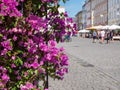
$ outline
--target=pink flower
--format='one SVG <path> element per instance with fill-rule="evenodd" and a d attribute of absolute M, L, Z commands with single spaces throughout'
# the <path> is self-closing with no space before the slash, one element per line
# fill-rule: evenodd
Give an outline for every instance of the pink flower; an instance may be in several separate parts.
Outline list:
<path fill-rule="evenodd" d="M 42 43 L 38 46 L 40 47 L 42 51 L 47 52 L 48 50 L 48 46 L 45 44 Z"/>
<path fill-rule="evenodd" d="M 17 79 L 20 80 L 21 78 L 21 76 L 17 76 Z"/>
<path fill-rule="evenodd" d="M 64 51 L 64 48 L 62 47 L 61 46 L 60 51 Z"/>
<path fill-rule="evenodd" d="M 14 64 L 12 64 L 11 67 L 14 68 L 17 66 Z"/>
<path fill-rule="evenodd" d="M 9 77 L 5 74 L 2 75 L 2 80 L 6 82 L 9 80 Z"/>
<path fill-rule="evenodd" d="M 24 72 L 24 73 L 25 78 L 28 74 L 28 72 Z"/>
<path fill-rule="evenodd" d="M 33 88 L 33 84 L 29 82 L 27 82 L 26 85 L 27 88 L 28 86 L 30 90 L 31 89 Z"/>
<path fill-rule="evenodd" d="M 43 65 L 45 63 L 42 61 L 40 61 L 40 65 Z"/>
<path fill-rule="evenodd" d="M 38 62 L 34 61 L 31 65 L 31 67 L 33 67 L 35 69 L 39 67 L 39 66 Z"/>
<path fill-rule="evenodd" d="M 51 54 L 49 53 L 45 56 L 47 60 L 51 60 Z"/>
<path fill-rule="evenodd" d="M 51 46 L 56 46 L 56 42 L 52 40 L 50 40 L 49 43 Z"/>
<path fill-rule="evenodd" d="M 14 34 L 13 39 L 15 42 L 17 39 L 17 38 Z"/>
<path fill-rule="evenodd" d="M 1 42 L 2 46 L 7 50 L 12 50 L 12 47 L 10 43 L 10 42 L 9 38 L 8 40 Z"/>
<path fill-rule="evenodd" d="M 41 68 L 38 69 L 39 74 L 44 73 L 45 73 L 45 70 Z"/>
<path fill-rule="evenodd" d="M 14 56 L 10 57 L 14 60 L 17 58 Z"/>

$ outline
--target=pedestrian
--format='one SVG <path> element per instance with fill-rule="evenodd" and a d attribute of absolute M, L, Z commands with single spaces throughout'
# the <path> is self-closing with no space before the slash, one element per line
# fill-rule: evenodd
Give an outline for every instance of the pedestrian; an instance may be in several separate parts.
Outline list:
<path fill-rule="evenodd" d="M 106 39 L 107 43 L 106 41 L 107 44 L 111 42 L 109 41 L 110 39 L 110 31 L 107 30 L 106 33 Z"/>
<path fill-rule="evenodd" d="M 93 34 L 93 43 L 95 43 L 97 38 L 97 33 L 94 29 Z"/>
<path fill-rule="evenodd" d="M 98 40 L 102 39 L 101 38 L 101 31 L 99 29 L 98 34 Z"/>
<path fill-rule="evenodd" d="M 112 42 L 114 33 L 113 31 L 110 31 L 110 39 Z"/>
<path fill-rule="evenodd" d="M 103 29 L 101 32 L 101 43 L 104 43 L 105 35 L 105 31 Z"/>

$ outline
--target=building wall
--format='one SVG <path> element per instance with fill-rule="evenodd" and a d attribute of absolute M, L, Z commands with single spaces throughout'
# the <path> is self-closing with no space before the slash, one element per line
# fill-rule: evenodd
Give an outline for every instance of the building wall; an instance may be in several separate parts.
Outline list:
<path fill-rule="evenodd" d="M 95 0 L 94 4 L 92 5 L 95 5 L 94 12 L 94 25 L 104 25 L 108 24 L 107 13 L 107 0 Z"/>
<path fill-rule="evenodd" d="M 83 29 L 86 28 L 86 22 L 87 22 L 86 18 L 86 14 L 85 3 L 82 7 L 82 19 Z"/>
<path fill-rule="evenodd" d="M 109 7 L 108 12 L 108 20 L 109 18 L 108 23 L 111 24 L 109 25 L 114 24 L 120 25 L 120 0 L 109 0 L 108 5 L 108 9 Z"/>
<path fill-rule="evenodd" d="M 77 29 L 79 30 L 83 28 L 82 19 L 82 11 L 78 12 L 76 15 L 76 19 Z"/>
<path fill-rule="evenodd" d="M 86 2 L 85 6 L 86 14 L 86 18 L 87 22 L 86 23 L 86 27 L 90 27 L 91 25 L 91 2 L 90 1 L 92 0 L 86 0 L 85 4 Z"/>
<path fill-rule="evenodd" d="M 83 4 L 84 8 L 83 10 L 85 10 L 83 17 L 85 19 L 83 19 L 86 26 L 86 28 L 95 25 L 93 26 L 100 25 L 110 25 L 115 24 L 120 25 L 120 0 L 86 0 L 84 6 Z"/>

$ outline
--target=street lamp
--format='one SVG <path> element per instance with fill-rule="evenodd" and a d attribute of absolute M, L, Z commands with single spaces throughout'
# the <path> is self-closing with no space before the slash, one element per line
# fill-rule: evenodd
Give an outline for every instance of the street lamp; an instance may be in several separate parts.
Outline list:
<path fill-rule="evenodd" d="M 101 18 L 100 23 L 103 24 L 103 19 L 104 15 L 102 14 L 100 14 L 100 20 Z"/>
<path fill-rule="evenodd" d="M 94 26 L 94 11 L 92 9 L 91 16 L 91 25 Z"/>
<path fill-rule="evenodd" d="M 101 19 L 104 15 L 102 14 L 100 15 Z"/>

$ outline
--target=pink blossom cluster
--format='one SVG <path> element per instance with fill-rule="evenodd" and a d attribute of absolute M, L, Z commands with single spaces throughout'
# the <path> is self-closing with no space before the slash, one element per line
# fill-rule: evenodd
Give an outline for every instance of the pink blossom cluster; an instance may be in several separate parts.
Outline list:
<path fill-rule="evenodd" d="M 18 9 L 16 7 L 18 6 L 18 2 L 15 0 L 0 0 L 1 4 L 0 2 L 0 16 L 7 16 L 14 17 L 12 16 L 17 17 L 23 16 L 22 15 L 19 10 L 18 12 Z"/>
<path fill-rule="evenodd" d="M 35 87 L 37 86 L 35 86 L 31 83 L 30 82 L 26 82 L 25 85 L 21 85 L 20 88 L 22 90 L 33 90 L 31 89 L 36 90 L 41 90 Z"/>
<path fill-rule="evenodd" d="M 61 16 L 57 13 L 50 10 L 48 10 L 48 13 L 46 17 L 41 17 L 32 13 L 27 17 L 23 17 L 19 10 L 16 8 L 19 4 L 20 3 L 16 0 L 0 0 L 0 18 L 2 15 L 2 19 L 7 16 L 7 20 L 6 17 L 3 24 L 1 19 L 0 28 L 0 90 L 7 90 L 8 88 L 12 90 L 12 89 L 17 90 L 33 90 L 31 89 L 37 90 L 41 90 L 36 87 L 38 85 L 33 82 L 35 81 L 33 77 L 34 75 L 38 77 L 38 76 L 42 77 L 39 79 L 44 81 L 47 72 L 50 77 L 55 78 L 63 79 L 64 75 L 64 74 L 68 72 L 68 56 L 66 55 L 63 47 L 59 48 L 58 49 L 57 44 L 59 41 L 63 41 L 63 37 L 66 33 L 70 32 L 73 33 L 76 28 L 71 18 L 68 17 L 66 13 Z M 9 22 L 9 18 L 13 17 L 14 15 L 16 21 L 17 22 L 13 21 Z M 53 2 L 53 0 L 42 0 L 42 2 Z M 10 26 L 8 26 L 13 22 L 17 25 Z M 19 17 L 22 16 L 22 18 L 16 18 Z M 24 2 L 24 0 L 20 1 Z M 9 23 L 4 23 L 6 22 L 8 22 Z M 9 24 L 7 25 L 4 24 Z"/>
<path fill-rule="evenodd" d="M 0 81 L 0 88 L 2 88 L 6 89 L 4 88 L 7 83 L 10 79 L 11 78 L 7 75 L 7 71 L 8 72 L 6 68 L 2 66 L 0 66 L 0 78 L 1 76 Z"/>
<path fill-rule="evenodd" d="M 37 30 L 41 30 L 42 28 L 46 28 L 47 26 L 47 20 L 44 19 L 35 15 L 31 15 L 25 20 L 28 21 L 33 29 Z"/>
<path fill-rule="evenodd" d="M 51 39 L 50 39 L 47 44 L 46 42 L 43 34 L 37 30 L 33 28 L 29 29 L 31 30 L 27 30 L 24 28 L 16 28 L 18 27 L 7 30 L 1 28 L 0 33 L 1 31 L 0 44 L 1 51 L 0 52 L 0 56 L 4 62 L 3 62 L 3 65 L 1 61 L 1 66 L 5 67 L 6 63 L 5 65 L 4 63 L 9 62 L 8 64 L 7 64 L 10 69 L 12 69 L 11 71 L 9 70 L 6 74 L 10 75 L 11 72 L 15 77 L 11 77 L 10 81 L 5 83 L 7 83 L 12 82 L 18 80 L 22 80 L 29 76 L 28 78 L 35 74 L 34 70 L 38 70 L 38 73 L 41 74 L 41 73 L 45 75 L 46 74 L 45 67 L 44 67 L 46 63 L 47 62 L 52 65 L 51 69 L 54 69 L 54 75 L 59 77 L 62 79 L 64 75 L 68 71 L 66 66 L 68 65 L 68 58 L 64 52 L 64 49 L 62 48 L 57 48 L 56 45 L 56 41 Z M 31 75 L 29 71 L 29 70 L 31 69 L 33 73 Z M 4 72 L 3 75 L 5 75 Z M 0 79 L 3 80 L 3 78 Z"/>

